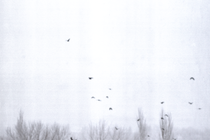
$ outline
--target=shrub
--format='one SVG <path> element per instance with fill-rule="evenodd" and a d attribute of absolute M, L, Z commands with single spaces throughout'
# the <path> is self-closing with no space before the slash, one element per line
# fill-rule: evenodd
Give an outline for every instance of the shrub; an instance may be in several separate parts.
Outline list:
<path fill-rule="evenodd" d="M 112 131 L 110 131 L 110 140 L 126 140 L 130 139 L 131 131 L 130 129 L 122 128 L 118 127 L 116 131 L 116 128 L 113 127 Z"/>
<path fill-rule="evenodd" d="M 89 129 L 87 130 L 88 136 L 90 140 L 104 140 L 108 139 L 109 131 L 109 127 L 107 126 L 106 125 L 105 121 L 98 121 L 100 122 L 96 125 L 91 124 L 89 125 Z"/>
<path fill-rule="evenodd" d="M 62 127 L 57 124 L 51 125 L 53 126 L 44 125 L 40 122 L 26 123 L 23 119 L 23 113 L 24 112 L 20 111 L 18 121 L 17 119 L 17 124 L 15 125 L 15 129 L 7 128 L 6 133 L 6 138 L 4 139 L 11 140 L 64 140 L 69 139 L 71 133 L 70 132 L 68 128 L 69 127 Z"/>
<path fill-rule="evenodd" d="M 141 109 L 138 109 L 138 118 L 137 119 L 138 133 L 140 135 L 136 136 L 135 140 L 136 139 L 141 140 L 145 140 L 147 137 L 148 125 L 147 127 L 146 121 L 143 114 Z"/>
<path fill-rule="evenodd" d="M 172 117 L 170 113 L 164 114 L 164 110 L 162 109 L 160 117 L 160 130 L 161 132 L 160 136 L 160 140 L 173 140 L 173 126 Z"/>

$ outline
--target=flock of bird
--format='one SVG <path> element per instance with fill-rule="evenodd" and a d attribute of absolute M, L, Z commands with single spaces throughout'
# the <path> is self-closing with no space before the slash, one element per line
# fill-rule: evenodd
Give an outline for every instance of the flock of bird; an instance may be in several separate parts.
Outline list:
<path fill-rule="evenodd" d="M 195 80 L 195 78 L 194 77 L 190 77 L 190 80 Z M 191 105 L 194 103 L 192 102 L 187 102 Z M 162 101 L 161 104 L 164 104 L 164 101 Z M 201 108 L 198 108 L 198 110 L 201 110 Z"/>
<path fill-rule="evenodd" d="M 190 77 L 190 80 L 195 80 L 195 78 L 194 77 Z M 88 77 L 89 80 L 92 80 L 94 78 L 92 77 Z M 191 105 L 194 103 L 192 102 L 187 102 Z M 65 41 L 70 42 L 70 38 Z M 94 95 L 93 97 L 92 95 L 91 99 L 95 99 Z M 96 100 L 100 102 L 102 100 L 100 99 Z M 161 101 L 163 102 L 159 102 L 162 104 L 164 104 L 164 101 Z M 111 106 L 109 109 L 109 110 L 113 110 Z M 161 116 L 161 120 L 164 120 L 163 116 L 162 118 Z M 115 130 L 118 130 L 117 126 L 116 128 L 115 126 Z M 170 117 L 166 114 L 165 115 L 166 117 Z M 106 96 L 106 98 L 109 98 L 109 96 Z M 201 108 L 198 108 L 198 110 L 201 110 Z M 140 121 L 140 117 L 139 119 L 136 120 L 139 121 Z M 162 131 L 164 131 L 164 128 L 162 128 Z M 73 140 L 72 136 L 70 139 Z M 150 135 L 146 135 L 149 137 L 150 137 Z M 174 137 L 173 140 L 176 140 Z M 111 90 L 111 88 L 108 89 Z"/>
<path fill-rule="evenodd" d="M 195 78 L 193 77 L 191 77 L 190 80 L 195 80 Z M 92 80 L 93 78 L 94 77 L 89 77 L 89 80 Z M 192 102 L 187 102 L 191 105 L 194 103 Z M 91 99 L 95 99 L 94 95 L 93 97 L 92 95 Z M 109 110 L 113 110 L 110 106 Z M 164 120 L 163 116 L 162 118 L 161 116 L 161 120 Z M 164 101 L 162 101 L 161 104 L 164 104 Z M 166 117 L 170 117 L 166 114 L 165 115 Z M 117 129 L 119 128 L 115 127 L 116 130 L 119 130 Z M 139 121 L 140 121 L 140 117 L 139 119 L 136 120 Z M 164 131 L 164 128 L 162 128 L 162 131 Z M 197 108 L 200 110 L 201 110 L 201 108 Z M 107 95 L 106 98 L 109 98 Z M 98 101 L 101 101 L 99 98 Z M 111 90 L 111 88 L 108 89 Z M 150 137 L 149 134 L 148 137 Z M 176 140 L 175 137 L 174 140 Z"/>
<path fill-rule="evenodd" d="M 92 80 L 93 78 L 94 77 L 89 77 L 89 80 Z M 112 107 L 109 107 L 109 110 L 113 110 Z M 95 99 L 94 95 L 93 97 L 92 95 L 91 99 Z M 97 99 L 97 101 L 101 101 L 101 99 Z M 110 96 L 106 96 L 107 100 L 109 97 Z M 111 88 L 108 89 L 111 90 Z"/>
<path fill-rule="evenodd" d="M 94 78 L 92 77 L 88 77 L 89 80 L 92 80 Z M 113 110 L 112 107 L 109 107 L 109 110 Z M 70 38 L 65 41 L 70 42 Z M 93 97 L 92 95 L 91 99 L 95 99 L 94 95 Z M 98 99 L 96 100 L 100 102 L 101 100 L 102 99 Z M 117 126 L 116 128 L 115 126 L 115 130 L 118 130 Z M 71 138 L 70 136 L 70 140 L 73 140 L 72 136 Z M 106 98 L 109 98 L 109 96 L 106 96 Z M 108 89 L 111 90 L 111 88 Z"/>
<path fill-rule="evenodd" d="M 193 77 L 189 77 L 191 78 L 189 79 L 194 81 L 196 79 Z M 188 102 L 190 106 L 191 104 L 192 106 L 193 102 Z M 161 117 L 161 120 L 164 121 L 164 117 Z M 164 104 L 164 101 L 162 101 L 161 104 Z M 166 117 L 170 117 L 166 114 L 165 115 Z M 163 131 L 166 129 L 162 128 L 162 132 Z M 198 110 L 201 110 L 201 108 L 198 108 Z M 173 140 L 176 140 L 174 137 Z"/>

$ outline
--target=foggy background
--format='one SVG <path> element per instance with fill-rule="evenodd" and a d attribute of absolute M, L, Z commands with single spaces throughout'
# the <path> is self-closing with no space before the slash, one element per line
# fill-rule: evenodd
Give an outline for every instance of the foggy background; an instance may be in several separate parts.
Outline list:
<path fill-rule="evenodd" d="M 175 128 L 192 128 L 200 130 L 210 129 L 210 79 L 210 33 L 210 2 L 206 0 L 201 1 L 195 0 L 151 0 L 146 1 L 132 0 L 121 0 L 91 1 L 79 0 L 75 1 L 63 0 L 56 1 L 44 0 L 21 1 L 3 0 L 0 3 L 0 109 L 1 134 L 9 126 L 15 126 L 20 109 L 24 112 L 24 118 L 28 121 L 40 121 L 47 123 L 69 124 L 71 130 L 77 132 L 90 123 L 103 119 L 108 123 L 119 126 L 127 126 L 137 130 L 136 121 L 138 108 L 142 109 L 148 124 L 152 127 L 159 125 L 160 113 L 161 109 L 171 113 Z M 196 80 L 189 80 L 193 76 Z M 93 95 L 97 99 L 90 99 Z M 88 77 L 94 77 L 90 81 Z M 192 106 L 187 102 L 193 102 Z M 70 42 L 65 41 L 70 38 Z M 101 102 L 96 100 L 101 98 Z M 163 100 L 165 104 L 160 104 Z M 109 111 L 110 106 L 113 110 Z"/>

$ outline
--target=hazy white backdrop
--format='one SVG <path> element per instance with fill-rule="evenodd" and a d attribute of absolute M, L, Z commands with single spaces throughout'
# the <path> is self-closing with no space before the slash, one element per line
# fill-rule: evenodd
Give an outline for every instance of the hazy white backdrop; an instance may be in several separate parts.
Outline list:
<path fill-rule="evenodd" d="M 0 112 L 1 132 L 8 126 L 13 126 L 21 109 L 24 113 L 24 117 L 28 121 L 40 120 L 44 123 L 52 123 L 69 124 L 72 131 L 78 131 L 84 126 L 102 119 L 111 124 L 115 124 L 119 126 L 128 126 L 134 129 L 137 127 L 136 123 L 137 109 L 141 107 L 149 125 L 153 126 L 158 125 L 161 108 L 172 113 L 175 128 L 193 128 L 203 130 L 210 127 L 210 25 L 210 2 L 206 0 L 201 1 L 197 0 L 106 0 L 73 0 L 21 0 L 17 1 L 9 0 L 1 0 L 0 5 Z M 108 111 L 109 107 L 113 107 L 113 111 Z M 193 106 L 187 103 L 193 101 Z M 189 79 L 194 76 L 195 81 Z M 100 98 L 101 102 L 95 101 Z M 65 41 L 70 38 L 70 42 Z M 91 96 L 96 96 L 95 100 Z M 203 110 L 198 110 L 199 106 Z M 89 80 L 90 75 L 93 79 Z M 109 99 L 104 98 L 108 95 Z M 161 101 L 165 102 L 162 106 Z"/>

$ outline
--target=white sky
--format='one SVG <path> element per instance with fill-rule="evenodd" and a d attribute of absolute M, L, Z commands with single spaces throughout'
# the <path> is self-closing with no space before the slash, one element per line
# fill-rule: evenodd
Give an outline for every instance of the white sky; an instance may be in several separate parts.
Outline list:
<path fill-rule="evenodd" d="M 210 127 L 210 120 L 209 100 L 210 94 L 210 42 L 210 2 L 206 0 L 201 1 L 195 0 L 149 0 L 121 0 L 91 1 L 79 0 L 75 1 L 65 0 L 54 1 L 50 0 L 22 0 L 18 1 L 2 0 L 0 4 L 0 108 L 0 122 L 3 122 L 3 127 L 12 126 L 16 121 L 20 109 L 24 111 L 24 117 L 29 121 L 41 120 L 44 124 L 56 122 L 63 124 L 69 124 L 72 130 L 76 131 L 90 122 L 96 122 L 101 119 L 105 119 L 109 123 L 136 128 L 137 109 L 141 107 L 150 126 L 157 125 L 162 106 L 167 112 L 171 112 L 175 127 L 190 127 L 202 129 Z M 97 102 L 90 97 L 100 98 L 103 102 Z M 188 80 L 192 75 L 196 81 Z M 193 105 L 189 106 L 188 101 L 192 101 Z M 93 80 L 88 80 L 89 76 L 93 76 Z M 113 111 L 108 111 L 109 107 L 113 107 Z M 70 42 L 66 42 L 67 38 L 71 38 Z M 166 101 L 161 106 L 160 101 Z M 104 98 L 108 95 L 109 99 Z M 198 111 L 199 106 L 202 110 Z"/>

